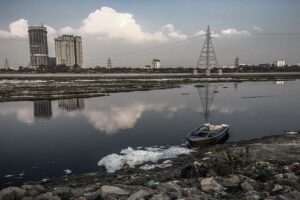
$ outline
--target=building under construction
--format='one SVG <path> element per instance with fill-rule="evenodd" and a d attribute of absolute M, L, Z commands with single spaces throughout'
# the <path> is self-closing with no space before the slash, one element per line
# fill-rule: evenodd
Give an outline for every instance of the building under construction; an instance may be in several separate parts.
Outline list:
<path fill-rule="evenodd" d="M 48 66 L 48 62 L 49 62 L 48 58 L 48 54 L 47 35 L 47 30 L 45 26 L 29 26 L 28 31 L 29 37 L 30 57 L 30 62 L 31 66 L 35 68 L 39 66 Z"/>

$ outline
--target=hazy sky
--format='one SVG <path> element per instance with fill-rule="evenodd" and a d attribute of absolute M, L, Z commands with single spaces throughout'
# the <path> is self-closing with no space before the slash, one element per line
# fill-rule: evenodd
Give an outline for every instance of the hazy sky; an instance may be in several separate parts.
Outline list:
<path fill-rule="evenodd" d="M 54 47 L 54 39 L 57 35 L 66 34 L 74 34 L 83 36 L 84 66 L 106 66 L 107 57 L 111 57 L 113 66 L 143 66 L 151 63 L 152 58 L 160 58 L 162 67 L 195 66 L 203 41 L 201 35 L 209 24 L 216 34 L 214 45 L 220 65 L 233 64 L 236 56 L 240 56 L 240 62 L 248 64 L 267 63 L 277 60 L 286 60 L 289 64 L 300 63 L 300 0 L 252 0 L 246 1 L 236 0 L 106 0 L 19 0 L 0 0 L 0 67 L 4 66 L 4 59 L 8 58 L 10 66 L 29 65 L 29 51 L 27 25 L 46 24 L 48 31 L 49 56 L 55 56 Z"/>

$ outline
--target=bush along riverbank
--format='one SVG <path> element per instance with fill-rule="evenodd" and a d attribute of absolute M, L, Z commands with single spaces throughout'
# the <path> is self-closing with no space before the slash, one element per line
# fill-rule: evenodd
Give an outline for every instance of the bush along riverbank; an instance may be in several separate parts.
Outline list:
<path fill-rule="evenodd" d="M 43 200 L 78 199 L 82 200 L 103 199 L 127 199 L 131 200 L 146 199 L 157 200 L 180 199 L 232 199 L 257 200 L 261 199 L 272 200 L 278 199 L 287 200 L 300 198 L 300 135 L 297 131 L 287 134 L 267 137 L 260 139 L 225 144 L 196 149 L 191 153 L 168 159 L 167 165 L 157 165 L 164 167 L 149 168 L 146 170 L 137 166 L 131 168 L 125 165 L 120 170 L 113 173 L 107 173 L 101 172 L 89 174 L 67 176 L 55 179 L 45 182 L 27 182 L 20 187 L 13 187 L 5 188 L 0 191 L 0 200 L 6 200 L 17 199 L 30 200 L 34 199 Z M 157 163 L 166 164 L 166 159 L 162 159 Z"/>

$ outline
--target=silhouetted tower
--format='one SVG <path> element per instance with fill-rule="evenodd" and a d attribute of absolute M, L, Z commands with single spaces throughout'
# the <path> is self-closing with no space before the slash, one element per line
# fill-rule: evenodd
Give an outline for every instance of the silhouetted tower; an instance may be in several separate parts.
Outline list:
<path fill-rule="evenodd" d="M 212 40 L 212 34 L 214 34 L 210 31 L 210 27 L 208 25 L 205 35 L 205 39 L 204 44 L 201 51 L 199 58 L 197 62 L 196 68 L 201 68 L 206 69 L 206 74 L 209 75 L 210 73 L 210 69 L 213 68 L 218 68 L 219 66 L 215 52 L 213 47 Z"/>
<path fill-rule="evenodd" d="M 5 62 L 4 69 L 7 70 L 9 69 L 9 65 L 8 60 L 9 59 L 5 58 Z"/>
<path fill-rule="evenodd" d="M 107 68 L 111 68 L 112 67 L 111 63 L 111 59 L 109 57 L 107 63 Z"/>
<path fill-rule="evenodd" d="M 234 67 L 237 67 L 235 68 L 239 67 L 239 57 L 236 57 L 235 60 Z"/>

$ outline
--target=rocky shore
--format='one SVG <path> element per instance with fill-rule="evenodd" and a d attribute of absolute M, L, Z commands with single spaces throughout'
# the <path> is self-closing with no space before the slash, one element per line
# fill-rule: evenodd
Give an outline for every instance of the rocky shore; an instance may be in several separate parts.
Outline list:
<path fill-rule="evenodd" d="M 101 169 L 96 173 L 70 176 L 66 176 L 45 182 L 27 182 L 20 187 L 11 187 L 5 188 L 0 191 L 0 200 L 30 200 L 34 199 L 41 200 L 79 199 L 81 200 L 104 199 L 127 199 L 131 200 L 146 199 L 157 200 L 180 199 L 204 199 L 233 199 L 256 200 L 262 199 L 271 200 L 280 199 L 284 200 L 295 199 L 300 199 L 300 134 L 297 132 L 292 132 L 288 134 L 266 137 L 265 138 L 205 147 L 196 150 L 191 154 L 180 156 L 171 160 L 173 165 L 165 168 L 157 168 L 150 170 L 144 170 L 137 168 L 132 168 L 126 167 L 121 170 L 111 174 L 105 173 L 105 169 Z"/>

